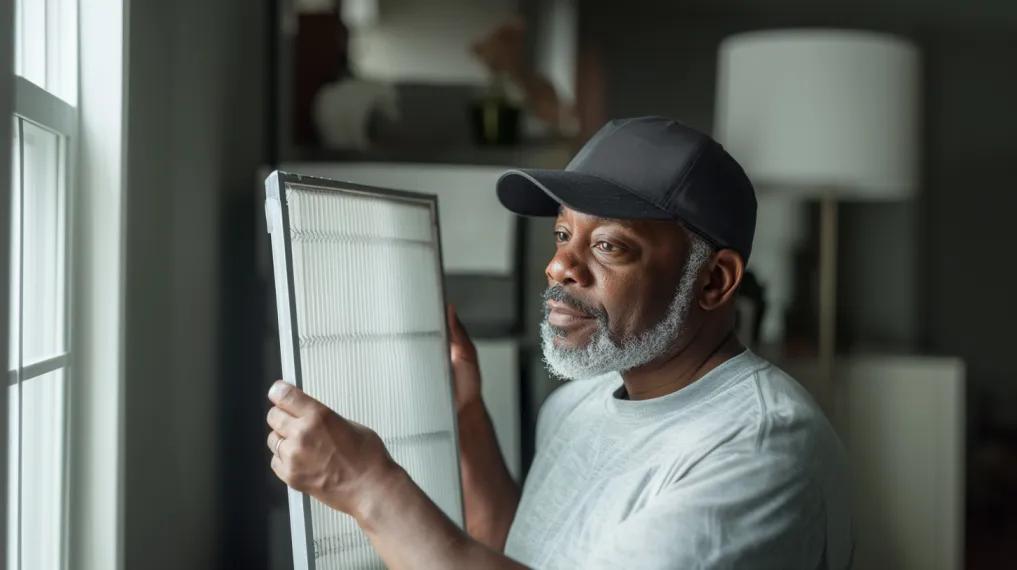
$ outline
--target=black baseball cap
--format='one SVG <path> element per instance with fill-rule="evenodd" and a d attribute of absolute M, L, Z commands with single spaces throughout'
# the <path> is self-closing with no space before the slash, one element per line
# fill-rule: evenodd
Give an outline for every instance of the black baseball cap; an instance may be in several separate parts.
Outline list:
<path fill-rule="evenodd" d="M 605 218 L 675 220 L 700 235 L 716 247 L 736 250 L 747 264 L 751 251 L 756 219 L 756 200 L 753 186 L 741 166 L 711 137 L 674 120 L 662 117 L 640 117 L 610 121 L 589 140 L 563 170 L 522 169 L 505 172 L 497 181 L 497 194 L 502 204 L 515 213 L 531 216 L 556 216 L 561 205 L 583 213 Z"/>

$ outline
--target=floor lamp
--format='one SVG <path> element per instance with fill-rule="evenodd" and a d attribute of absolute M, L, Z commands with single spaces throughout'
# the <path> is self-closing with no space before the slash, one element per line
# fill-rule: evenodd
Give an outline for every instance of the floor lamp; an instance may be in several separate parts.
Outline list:
<path fill-rule="evenodd" d="M 838 202 L 845 200 L 880 201 L 904 200 L 914 194 L 917 187 L 919 107 L 919 57 L 917 49 L 907 41 L 881 33 L 827 29 L 790 29 L 743 33 L 726 38 L 720 46 L 715 136 L 744 167 L 760 193 L 789 192 L 804 198 L 820 199 L 819 326 L 819 379 L 813 390 L 816 398 L 828 413 L 833 411 L 836 328 Z"/>

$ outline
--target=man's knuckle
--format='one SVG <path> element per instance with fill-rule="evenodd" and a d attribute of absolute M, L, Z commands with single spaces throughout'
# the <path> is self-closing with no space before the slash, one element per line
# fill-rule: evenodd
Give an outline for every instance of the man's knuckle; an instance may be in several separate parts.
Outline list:
<path fill-rule="evenodd" d="M 330 413 L 327 409 L 319 407 L 310 412 L 307 417 L 311 426 L 315 428 L 319 428 L 325 426 L 328 421 Z"/>

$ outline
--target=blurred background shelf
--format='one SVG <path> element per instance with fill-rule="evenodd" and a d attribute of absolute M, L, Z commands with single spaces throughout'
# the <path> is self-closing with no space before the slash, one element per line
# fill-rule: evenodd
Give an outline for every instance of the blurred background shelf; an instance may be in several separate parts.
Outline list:
<path fill-rule="evenodd" d="M 287 162 L 364 162 L 387 163 L 444 164 L 556 169 L 563 167 L 572 156 L 573 144 L 567 141 L 549 141 L 507 146 L 492 146 L 416 147 L 398 149 L 340 150 L 317 147 L 296 147 L 291 150 Z"/>

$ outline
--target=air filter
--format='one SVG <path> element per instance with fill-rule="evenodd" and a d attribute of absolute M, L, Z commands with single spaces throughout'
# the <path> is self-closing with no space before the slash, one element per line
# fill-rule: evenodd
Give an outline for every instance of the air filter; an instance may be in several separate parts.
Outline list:
<path fill-rule="evenodd" d="M 390 454 L 447 516 L 461 526 L 463 521 L 458 464 L 458 451 L 445 319 L 436 197 L 428 195 L 388 190 L 274 171 L 266 181 L 266 211 L 271 237 L 283 372 L 283 377 L 345 418 L 373 428 L 385 442 Z M 295 569 L 385 568 L 353 518 L 289 488 L 289 506 Z"/>

